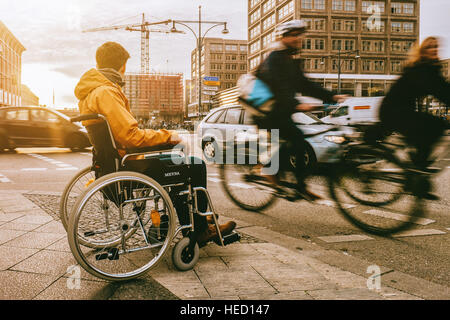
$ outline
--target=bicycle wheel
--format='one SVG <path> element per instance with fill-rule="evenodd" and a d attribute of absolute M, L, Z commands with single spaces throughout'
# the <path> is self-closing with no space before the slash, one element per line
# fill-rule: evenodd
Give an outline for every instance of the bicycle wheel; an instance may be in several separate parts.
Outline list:
<path fill-rule="evenodd" d="M 79 195 L 84 192 L 89 185 L 95 180 L 95 171 L 92 170 L 92 166 L 88 166 L 77 173 L 70 181 L 66 186 L 62 194 L 60 201 L 60 207 L 59 212 L 61 221 L 66 231 L 67 229 L 69 218 L 69 214 Z"/>
<path fill-rule="evenodd" d="M 95 181 L 78 199 L 70 215 L 68 233 L 69 245 L 76 260 L 86 271 L 95 276 L 107 280 L 127 280 L 138 277 L 149 270 L 158 263 L 167 251 L 174 235 L 175 223 L 175 212 L 170 198 L 166 191 L 154 180 L 142 174 L 124 171 L 109 174 Z"/>
<path fill-rule="evenodd" d="M 384 151 L 365 147 L 359 147 L 350 149 L 344 161 L 340 166 L 342 171 L 336 178 L 341 187 L 347 194 L 351 198 L 359 203 L 371 206 L 383 206 L 394 202 L 404 195 L 404 186 L 406 182 L 407 173 L 399 161 L 392 155 Z"/>
<path fill-rule="evenodd" d="M 252 179 L 251 170 L 253 166 L 251 165 L 243 165 L 235 164 L 231 165 L 223 164 L 220 168 L 220 174 L 222 182 L 222 186 L 230 199 L 238 206 L 246 210 L 257 212 L 266 209 L 274 203 L 276 199 L 276 197 L 272 188 L 262 185 L 255 180 Z"/>
<path fill-rule="evenodd" d="M 383 236 L 393 234 L 411 228 L 418 219 L 424 215 L 424 203 L 422 199 L 404 191 L 406 180 L 406 172 L 400 168 L 393 168 L 394 160 L 390 161 L 386 158 L 371 164 L 370 169 L 362 168 L 367 165 L 355 166 L 343 166 L 330 175 L 328 181 L 330 194 L 338 209 L 348 221 L 357 227 L 369 233 Z M 374 150 L 373 155 L 378 154 Z"/>

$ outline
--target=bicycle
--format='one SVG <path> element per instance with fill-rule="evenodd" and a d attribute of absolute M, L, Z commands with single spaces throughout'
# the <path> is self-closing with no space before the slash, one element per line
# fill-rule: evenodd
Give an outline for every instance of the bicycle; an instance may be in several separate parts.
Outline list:
<path fill-rule="evenodd" d="M 379 141 L 374 145 L 361 141 L 359 133 L 352 135 L 348 135 L 341 148 L 340 161 L 328 166 L 327 170 L 315 174 L 326 178 L 329 192 L 338 209 L 348 221 L 357 227 L 369 233 L 384 236 L 393 234 L 408 229 L 424 215 L 424 196 L 430 189 L 429 176 L 441 171 L 434 170 L 426 173 L 417 171 L 406 162 L 401 161 L 388 146 L 395 148 L 404 148 L 405 144 L 397 144 L 387 141 Z M 286 198 L 276 190 L 261 176 L 252 172 L 253 164 L 221 164 L 220 171 L 222 186 L 229 198 L 237 205 L 246 210 L 260 212 L 274 204 L 277 199 Z M 284 168 L 279 174 L 279 185 L 288 188 L 295 188 L 295 184 L 293 179 L 292 168 Z M 396 210 L 395 214 L 387 214 L 384 210 Z M 324 132 L 319 132 L 311 136 L 319 135 Z M 287 199 L 293 201 L 302 199 Z"/>

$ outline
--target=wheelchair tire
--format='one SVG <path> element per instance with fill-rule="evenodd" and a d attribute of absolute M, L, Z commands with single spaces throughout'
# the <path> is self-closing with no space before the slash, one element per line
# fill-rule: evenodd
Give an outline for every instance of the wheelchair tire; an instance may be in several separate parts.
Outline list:
<path fill-rule="evenodd" d="M 165 189 L 153 179 L 145 175 L 135 172 L 123 171 L 105 175 L 93 182 L 77 200 L 69 217 L 68 234 L 69 245 L 76 261 L 89 273 L 104 280 L 115 281 L 129 280 L 140 276 L 158 264 L 168 251 L 174 235 L 176 214 L 171 200 Z M 164 223 L 167 227 L 160 242 L 149 241 L 148 236 L 152 223 L 151 213 L 153 209 L 167 216 Z"/>
<path fill-rule="evenodd" d="M 91 165 L 77 172 L 77 173 L 69 182 L 66 186 L 62 194 L 60 201 L 60 206 L 59 211 L 60 219 L 66 231 L 68 226 L 69 216 L 72 208 L 75 203 L 77 198 L 95 179 L 95 171 L 93 171 Z"/>
<path fill-rule="evenodd" d="M 187 271 L 193 269 L 197 262 L 198 262 L 200 253 L 198 243 L 195 244 L 194 251 L 193 255 L 189 255 L 187 251 L 190 241 L 190 237 L 184 237 L 179 241 L 177 242 L 173 249 L 172 254 L 172 261 L 177 270 L 182 271 Z"/>

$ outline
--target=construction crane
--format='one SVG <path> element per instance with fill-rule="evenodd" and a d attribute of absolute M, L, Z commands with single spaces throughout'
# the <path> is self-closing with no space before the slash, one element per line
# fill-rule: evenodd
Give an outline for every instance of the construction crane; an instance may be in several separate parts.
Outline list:
<path fill-rule="evenodd" d="M 127 31 L 137 31 L 141 32 L 141 73 L 145 73 L 148 74 L 150 70 L 150 63 L 149 34 L 150 32 L 169 33 L 174 33 L 174 31 L 158 29 L 149 29 L 148 26 L 155 25 L 160 25 L 164 24 L 167 25 L 172 22 L 172 20 L 168 20 L 150 23 L 145 21 L 145 16 L 143 12 L 142 17 L 142 23 L 138 24 L 117 25 L 113 26 L 94 28 L 81 31 L 84 32 L 92 32 L 123 29 Z M 178 33 L 186 33 L 182 31 L 178 31 Z"/>

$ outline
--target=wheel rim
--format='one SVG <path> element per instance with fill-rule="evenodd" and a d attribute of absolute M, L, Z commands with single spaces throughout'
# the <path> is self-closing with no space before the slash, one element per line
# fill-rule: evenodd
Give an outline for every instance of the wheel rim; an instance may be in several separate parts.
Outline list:
<path fill-rule="evenodd" d="M 172 239 L 174 231 L 174 209 L 166 192 L 158 185 L 153 184 L 144 178 L 127 176 L 125 181 L 124 177 L 120 176 L 105 180 L 99 180 L 97 184 L 90 189 L 78 200 L 75 209 L 77 214 L 71 218 L 69 230 L 69 244 L 76 260 L 90 273 L 101 278 L 111 280 L 124 280 L 134 278 L 147 271 L 159 262 L 160 258 L 165 254 Z M 128 184 L 130 191 L 126 191 L 129 197 L 125 200 L 108 195 L 107 200 L 115 203 L 110 203 L 113 210 L 108 210 L 108 224 L 98 207 L 101 202 L 97 200 L 100 192 L 103 198 L 106 192 L 111 192 L 118 183 L 123 184 L 122 188 L 126 189 Z M 150 229 L 154 225 L 151 216 L 151 210 L 156 210 L 162 215 L 167 215 L 167 229 L 162 232 L 165 236 L 158 239 L 149 239 Z M 142 205 L 140 210 L 135 210 L 137 205 Z M 82 245 L 85 240 L 89 245 Z M 120 214 L 120 207 L 122 207 L 122 214 Z M 138 217 L 142 218 L 140 223 Z"/>
<path fill-rule="evenodd" d="M 214 158 L 216 153 L 215 147 L 213 142 L 206 142 L 204 146 L 204 153 L 206 157 L 210 158 Z"/>

